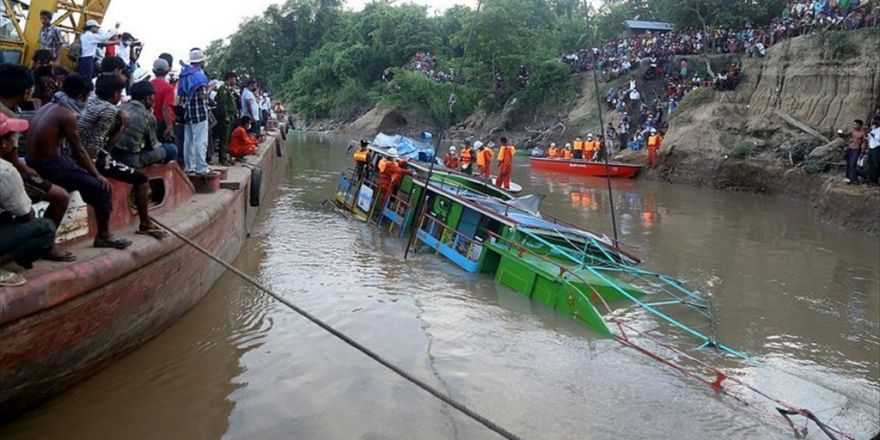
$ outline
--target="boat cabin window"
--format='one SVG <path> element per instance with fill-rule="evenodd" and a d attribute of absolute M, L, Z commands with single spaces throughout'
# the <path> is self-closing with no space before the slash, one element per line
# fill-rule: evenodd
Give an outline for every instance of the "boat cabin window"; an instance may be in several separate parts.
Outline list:
<path fill-rule="evenodd" d="M 502 223 L 494 219 L 487 216 L 483 216 L 481 220 L 477 229 L 476 236 L 478 238 L 482 241 L 487 241 L 490 235 L 489 232 L 500 235 L 502 226 Z"/>

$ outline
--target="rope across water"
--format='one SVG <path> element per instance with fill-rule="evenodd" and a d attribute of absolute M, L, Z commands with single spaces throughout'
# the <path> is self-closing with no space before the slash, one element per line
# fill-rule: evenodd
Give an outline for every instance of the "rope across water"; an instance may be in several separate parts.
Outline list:
<path fill-rule="evenodd" d="M 519 437 L 462 403 L 415 376 L 323 321 L 252 278 L 237 268 L 168 226 L 152 217 L 153 222 L 198 251 L 285 306 L 380 364 L 450 406 L 504 438 L 511 440 L 519 440 Z"/>

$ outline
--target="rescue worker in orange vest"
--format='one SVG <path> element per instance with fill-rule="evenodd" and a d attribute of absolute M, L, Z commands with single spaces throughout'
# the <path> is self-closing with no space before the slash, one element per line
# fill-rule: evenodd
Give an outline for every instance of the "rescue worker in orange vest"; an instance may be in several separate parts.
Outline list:
<path fill-rule="evenodd" d="M 652 168 L 656 165 L 658 158 L 658 153 L 661 147 L 663 139 L 662 135 L 659 134 L 656 128 L 652 128 L 650 132 L 651 133 L 647 140 L 648 158 L 648 166 Z"/>
<path fill-rule="evenodd" d="M 461 151 L 459 160 L 460 164 L 460 171 L 465 174 L 469 175 L 473 174 L 472 170 L 473 164 L 475 158 L 473 148 L 470 141 L 466 139 L 464 146 Z"/>
<path fill-rule="evenodd" d="M 572 144 L 567 142 L 562 152 L 562 158 L 566 160 L 572 160 L 574 156 L 573 153 L 572 148 Z"/>
<path fill-rule="evenodd" d="M 510 190 L 512 170 L 512 164 L 516 151 L 515 147 L 508 143 L 507 137 L 501 137 L 500 140 L 501 144 L 498 155 L 498 175 L 496 185 L 504 189 Z"/>
<path fill-rule="evenodd" d="M 360 140 L 360 148 L 353 153 L 353 158 L 356 164 L 356 173 L 358 180 L 364 180 L 367 176 L 367 166 L 369 162 L 369 150 L 367 149 L 369 142 L 365 140 Z"/>
<path fill-rule="evenodd" d="M 455 146 L 450 146 L 449 151 L 444 158 L 444 164 L 448 169 L 453 170 L 458 170 L 460 165 L 460 160 Z"/>
<path fill-rule="evenodd" d="M 595 153 L 598 148 L 598 142 L 594 140 L 594 136 L 591 132 L 588 136 L 583 148 L 583 159 L 587 161 L 591 161 L 594 159 Z"/>
<path fill-rule="evenodd" d="M 397 156 L 397 150 L 393 148 L 388 151 L 392 155 L 392 159 L 382 158 L 378 164 L 379 174 L 379 179 L 378 188 L 382 198 L 382 206 L 384 207 L 390 197 L 396 194 L 400 183 L 404 176 L 412 175 L 412 171 L 405 169 L 406 164 L 406 160 L 395 161 L 393 158 Z"/>
<path fill-rule="evenodd" d="M 558 158 L 560 156 L 560 152 L 555 143 L 551 143 L 549 148 L 548 151 L 548 157 L 552 159 Z"/>
<path fill-rule="evenodd" d="M 579 137 L 578 136 L 574 142 L 573 151 L 573 158 L 576 159 L 583 159 L 583 155 L 584 141 Z"/>
<path fill-rule="evenodd" d="M 487 181 L 491 176 L 491 165 L 494 154 L 491 148 L 485 145 L 482 142 L 478 141 L 474 145 L 478 148 L 476 160 L 480 178 Z"/>

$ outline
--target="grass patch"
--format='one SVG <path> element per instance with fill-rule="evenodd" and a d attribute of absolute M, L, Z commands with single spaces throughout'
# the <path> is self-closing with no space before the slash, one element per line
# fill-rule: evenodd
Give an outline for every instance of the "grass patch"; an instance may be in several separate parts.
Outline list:
<path fill-rule="evenodd" d="M 689 92 L 682 98 L 677 108 L 673 113 L 673 117 L 674 117 L 689 109 L 711 102 L 713 91 L 707 88 L 699 88 Z"/>
<path fill-rule="evenodd" d="M 829 164 L 823 160 L 815 158 L 807 158 L 803 163 L 804 170 L 809 174 L 820 174 L 826 172 L 829 168 Z"/>
<path fill-rule="evenodd" d="M 842 31 L 830 31 L 822 33 L 821 37 L 827 45 L 828 51 L 833 59 L 845 59 L 858 56 L 860 53 L 858 46 L 852 42 L 846 32 Z"/>
<path fill-rule="evenodd" d="M 732 149 L 730 155 L 731 157 L 739 159 L 744 159 L 748 157 L 754 156 L 757 152 L 757 148 L 754 144 L 749 142 L 744 141 L 735 145 Z"/>

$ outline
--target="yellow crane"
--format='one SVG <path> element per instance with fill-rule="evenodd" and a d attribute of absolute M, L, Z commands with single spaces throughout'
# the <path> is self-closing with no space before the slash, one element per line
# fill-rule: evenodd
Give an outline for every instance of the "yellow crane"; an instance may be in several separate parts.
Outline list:
<path fill-rule="evenodd" d="M 39 39 L 41 26 L 40 13 L 44 9 L 53 12 L 53 24 L 61 29 L 68 44 L 72 43 L 76 37 L 81 33 L 86 22 L 91 19 L 102 22 L 111 0 L 0 0 L 0 61 L 11 63 L 30 64 L 34 52 L 40 48 Z M 65 49 L 58 60 L 72 69 L 72 64 L 67 58 Z"/>

